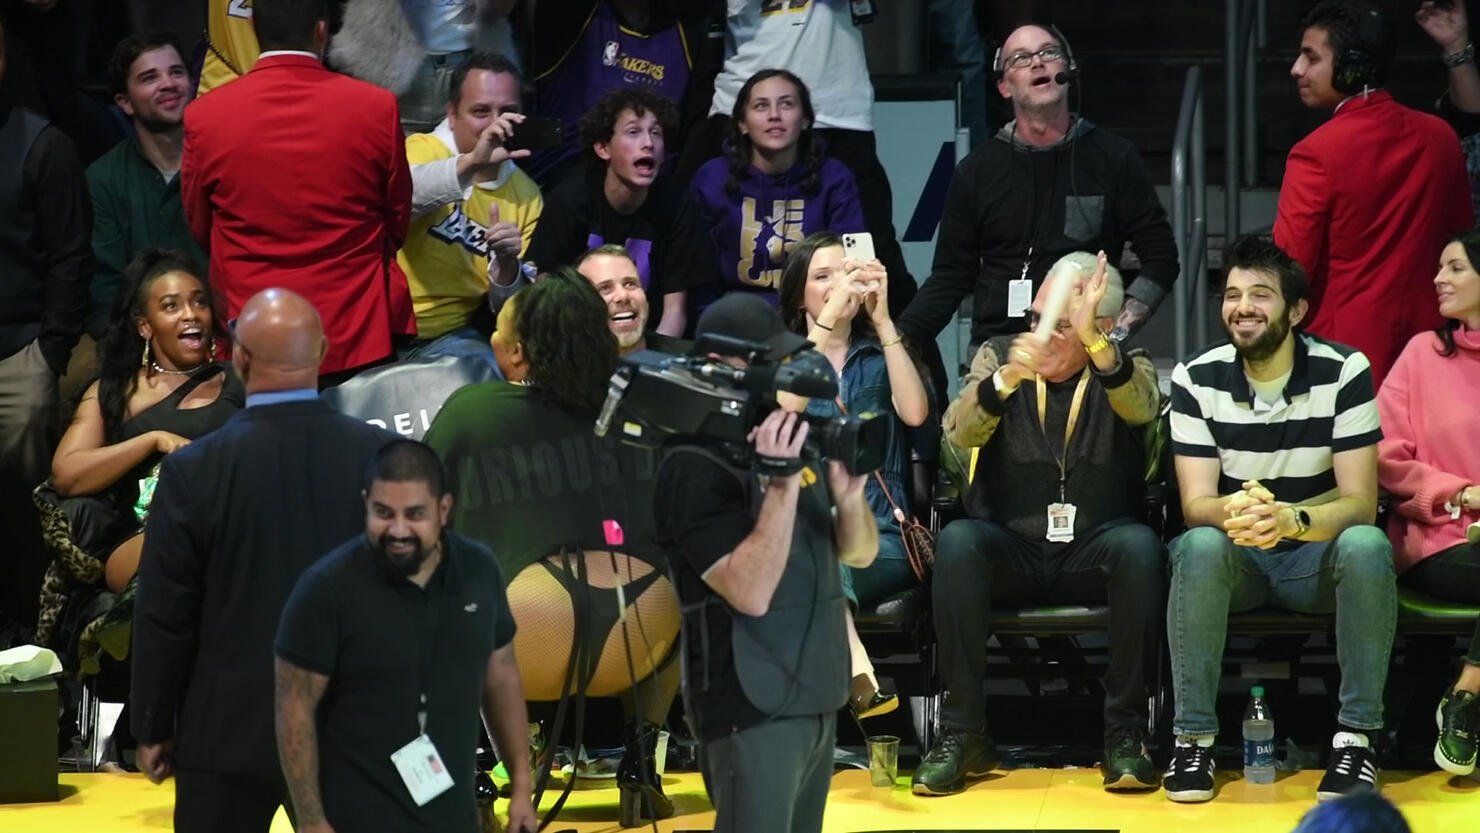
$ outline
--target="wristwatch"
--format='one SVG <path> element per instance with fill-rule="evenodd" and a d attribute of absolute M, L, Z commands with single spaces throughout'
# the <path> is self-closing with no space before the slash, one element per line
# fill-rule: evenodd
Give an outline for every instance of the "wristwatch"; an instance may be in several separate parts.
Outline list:
<path fill-rule="evenodd" d="M 1441 62 L 1448 68 L 1455 68 L 1473 60 L 1475 53 L 1475 48 L 1473 43 L 1468 43 L 1463 49 L 1449 53 L 1445 53 L 1441 55 Z"/>
<path fill-rule="evenodd" d="M 1292 507 L 1292 513 L 1296 526 L 1296 533 L 1291 537 L 1298 539 L 1308 533 L 1311 527 L 1311 520 L 1307 510 L 1304 507 Z"/>

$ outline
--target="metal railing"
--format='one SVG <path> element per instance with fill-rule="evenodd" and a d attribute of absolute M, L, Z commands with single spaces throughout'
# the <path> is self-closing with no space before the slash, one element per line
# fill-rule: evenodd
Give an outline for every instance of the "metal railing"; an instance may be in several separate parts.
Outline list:
<path fill-rule="evenodd" d="M 1202 67 L 1194 66 L 1188 69 L 1185 79 L 1172 151 L 1171 192 L 1171 222 L 1179 256 L 1180 273 L 1174 287 L 1176 353 L 1179 358 L 1189 355 L 1188 318 L 1192 316 L 1197 349 L 1208 343 L 1206 301 L 1207 221 L 1205 123 Z"/>
<path fill-rule="evenodd" d="M 1231 240 L 1241 233 L 1240 202 L 1241 188 L 1253 186 L 1257 181 L 1259 160 L 1256 61 L 1258 50 L 1266 46 L 1266 0 L 1225 0 L 1225 240 Z"/>

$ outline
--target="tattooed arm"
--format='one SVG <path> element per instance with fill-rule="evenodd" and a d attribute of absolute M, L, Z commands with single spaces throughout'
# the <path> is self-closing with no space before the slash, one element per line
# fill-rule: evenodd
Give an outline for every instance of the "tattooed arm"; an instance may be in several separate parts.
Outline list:
<path fill-rule="evenodd" d="M 277 657 L 275 662 L 276 735 L 280 761 L 296 813 L 297 833 L 332 833 L 333 829 L 325 819 L 319 787 L 319 761 L 315 712 L 328 682 L 327 676 L 309 671 Z"/>

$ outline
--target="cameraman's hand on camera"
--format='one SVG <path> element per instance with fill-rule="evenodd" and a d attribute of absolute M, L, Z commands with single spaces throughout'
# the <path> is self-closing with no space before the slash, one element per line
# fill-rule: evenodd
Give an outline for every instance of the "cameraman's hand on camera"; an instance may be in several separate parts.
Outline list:
<path fill-rule="evenodd" d="M 758 456 L 775 460 L 799 460 L 809 425 L 799 414 L 779 408 L 767 415 L 747 436 Z M 772 482 L 783 481 L 794 483 L 799 482 L 799 471 L 784 477 L 773 477 Z"/>
<path fill-rule="evenodd" d="M 1453 53 L 1464 49 L 1469 42 L 1467 17 L 1464 0 L 1455 0 L 1450 8 L 1443 8 L 1430 1 L 1423 2 L 1415 14 L 1415 18 L 1420 27 L 1429 35 L 1444 53 Z"/>
<path fill-rule="evenodd" d="M 836 460 L 828 460 L 828 485 L 835 505 L 841 505 L 852 499 L 861 499 L 867 479 L 867 474 L 854 475 L 849 473 L 844 464 Z"/>

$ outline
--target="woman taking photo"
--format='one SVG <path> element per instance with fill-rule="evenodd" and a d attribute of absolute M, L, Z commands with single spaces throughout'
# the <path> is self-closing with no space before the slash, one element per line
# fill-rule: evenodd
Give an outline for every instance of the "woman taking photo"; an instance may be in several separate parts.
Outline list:
<path fill-rule="evenodd" d="M 840 414 L 840 406 L 850 414 L 871 412 L 896 421 L 878 478 L 868 478 L 864 494 L 879 524 L 879 553 L 872 565 L 862 570 L 841 565 L 843 589 L 851 604 L 847 625 L 853 675 L 850 704 L 860 718 L 886 713 L 897 707 L 897 697 L 880 694 L 873 669 L 857 633 L 851 613 L 873 605 L 914 582 L 894 505 L 908 514 L 907 473 L 910 459 L 908 429 L 923 425 L 930 416 L 930 404 L 920 372 L 895 329 L 887 304 L 887 273 L 877 260 L 861 262 L 845 258 L 840 237 L 823 231 L 805 238 L 788 259 L 780 284 L 780 312 L 789 329 L 806 336 L 830 362 L 840 381 L 838 401 L 811 399 L 806 406 L 807 413 L 830 417 Z"/>
<path fill-rule="evenodd" d="M 797 76 L 786 70 L 768 69 L 755 73 L 739 90 L 733 112 L 733 132 L 724 145 L 725 155 L 708 161 L 696 171 L 690 187 L 718 252 L 723 293 L 739 290 L 757 292 L 776 304 L 782 269 L 790 252 L 805 236 L 825 230 L 840 234 L 867 230 L 853 176 L 843 164 L 826 156 L 823 141 L 812 131 L 815 115 L 807 87 Z"/>

